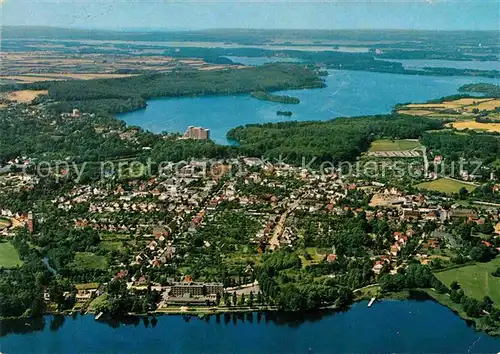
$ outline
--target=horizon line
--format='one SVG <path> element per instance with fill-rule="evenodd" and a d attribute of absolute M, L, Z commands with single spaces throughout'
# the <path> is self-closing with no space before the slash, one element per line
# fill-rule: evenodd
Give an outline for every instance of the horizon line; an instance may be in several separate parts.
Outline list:
<path fill-rule="evenodd" d="M 67 30 L 96 31 L 124 32 L 129 33 L 152 32 L 196 32 L 224 30 L 243 31 L 326 31 L 383 31 L 406 32 L 500 32 L 500 29 L 415 29 L 408 29 L 402 28 L 398 29 L 394 28 L 335 28 L 325 29 L 297 28 L 258 28 L 218 27 L 212 27 L 200 29 L 165 28 L 154 28 L 150 29 L 146 28 L 115 28 L 93 27 L 74 27 L 56 26 L 34 25 L 0 25 L 0 33 L 5 28 L 11 27 L 16 28 L 39 28 Z"/>

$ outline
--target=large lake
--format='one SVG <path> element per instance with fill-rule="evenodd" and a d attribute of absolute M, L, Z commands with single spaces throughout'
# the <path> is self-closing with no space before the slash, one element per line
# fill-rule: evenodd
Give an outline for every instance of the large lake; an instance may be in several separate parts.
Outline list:
<path fill-rule="evenodd" d="M 252 123 L 276 122 L 287 120 L 327 120 L 335 117 L 369 115 L 391 112 L 396 103 L 419 102 L 457 93 L 457 88 L 467 83 L 482 82 L 498 83 L 498 80 L 483 78 L 461 77 L 442 77 L 403 75 L 354 71 L 344 71 L 330 70 L 326 82 L 327 88 L 284 91 L 279 93 L 298 97 L 302 102 L 297 105 L 289 105 L 253 99 L 248 94 L 225 96 L 215 96 L 155 99 L 148 101 L 148 105 L 145 109 L 118 115 L 130 125 L 137 125 L 153 132 L 184 132 L 189 125 L 202 126 L 211 129 L 211 138 L 218 143 L 227 144 L 226 132 L 236 126 Z M 295 114 L 290 118 L 276 115 L 276 110 L 290 110 Z"/>
<path fill-rule="evenodd" d="M 343 353 L 351 352 L 428 353 L 497 353 L 500 349 L 500 340 L 474 330 L 448 309 L 432 301 L 407 301 L 381 301 L 369 309 L 366 302 L 355 304 L 349 311 L 342 313 L 318 313 L 308 316 L 297 314 L 291 316 L 270 314 L 260 316 L 256 314 L 202 319 L 194 318 L 186 319 L 181 316 L 160 316 L 154 326 L 150 319 L 146 324 L 139 319 L 129 324 L 112 327 L 107 324 L 94 321 L 93 316 L 63 317 L 46 317 L 43 323 L 33 324 L 34 329 L 25 328 L 26 334 L 10 333 L 0 339 L 0 351 L 7 354 L 22 353 L 209 353 Z M 3 333 L 16 330 L 6 323 L 2 328 Z"/>

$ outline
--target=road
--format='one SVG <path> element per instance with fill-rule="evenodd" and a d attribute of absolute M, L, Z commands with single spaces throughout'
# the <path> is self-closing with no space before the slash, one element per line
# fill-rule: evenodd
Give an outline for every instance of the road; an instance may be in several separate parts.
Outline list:
<path fill-rule="evenodd" d="M 274 231 L 273 236 L 270 241 L 270 248 L 271 250 L 275 250 L 280 248 L 280 244 L 279 240 L 281 235 L 282 235 L 285 223 L 288 216 L 292 211 L 300 205 L 302 199 L 298 199 L 290 205 L 286 211 L 282 214 Z"/>

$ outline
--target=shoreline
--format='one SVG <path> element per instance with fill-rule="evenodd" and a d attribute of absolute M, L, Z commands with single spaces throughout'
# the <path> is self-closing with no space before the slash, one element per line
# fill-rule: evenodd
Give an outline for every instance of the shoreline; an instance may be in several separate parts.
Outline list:
<path fill-rule="evenodd" d="M 143 318 L 147 317 L 178 316 L 197 317 L 201 319 L 214 315 L 239 314 L 259 313 L 292 314 L 306 314 L 350 311 L 353 305 L 369 300 L 375 295 L 376 299 L 374 305 L 380 301 L 433 301 L 450 310 L 463 321 L 472 326 L 475 331 L 482 332 L 491 337 L 500 337 L 500 329 L 494 329 L 489 327 L 481 322 L 481 318 L 474 318 L 467 316 L 459 306 L 451 301 L 448 294 L 441 294 L 433 289 L 411 289 L 381 294 L 379 286 L 375 284 L 362 288 L 363 292 L 354 299 L 352 304 L 345 308 L 340 308 L 333 304 L 305 311 L 289 311 L 279 310 L 276 306 L 234 307 L 223 307 L 219 308 L 211 307 L 192 307 L 187 310 L 181 310 L 177 307 L 170 310 L 166 308 L 145 313 L 127 313 L 118 318 L 112 318 L 104 314 L 103 319 L 95 319 L 99 322 L 119 321 L 126 318 L 132 317 Z M 83 312 L 76 310 L 66 310 L 62 311 L 47 311 L 40 317 L 47 316 L 65 316 L 70 317 L 78 314 L 96 316 L 96 312 L 92 310 Z M 38 316 L 23 316 L 16 317 L 0 317 L 0 321 L 6 321 L 35 320 Z M 370 293 L 374 290 L 378 292 L 375 294 Z"/>
<path fill-rule="evenodd" d="M 448 294 L 442 294 L 431 288 L 423 288 L 421 289 L 410 289 L 397 292 L 393 292 L 382 294 L 378 293 L 377 301 L 380 300 L 416 300 L 433 301 L 444 307 L 448 308 L 450 310 L 457 316 L 468 324 L 471 324 L 476 331 L 483 332 L 492 337 L 500 337 L 500 329 L 491 328 L 487 324 L 483 323 L 482 318 L 476 318 L 468 316 L 461 308 L 459 304 L 452 302 Z M 358 302 L 371 299 L 370 297 L 365 295 L 358 298 L 353 302 Z M 377 285 L 367 287 L 366 289 L 380 290 Z"/>

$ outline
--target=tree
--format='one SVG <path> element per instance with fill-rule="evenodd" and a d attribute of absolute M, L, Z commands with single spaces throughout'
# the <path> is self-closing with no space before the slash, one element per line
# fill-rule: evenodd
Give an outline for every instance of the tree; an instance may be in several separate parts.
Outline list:
<path fill-rule="evenodd" d="M 463 296 L 463 291 L 460 289 L 451 289 L 450 294 L 450 299 L 455 303 L 460 303 Z"/>
<path fill-rule="evenodd" d="M 493 300 L 488 296 L 484 296 L 482 304 L 484 310 L 488 312 L 490 312 L 492 310 L 493 306 Z"/>
<path fill-rule="evenodd" d="M 459 195 L 460 199 L 465 199 L 469 192 L 468 191 L 465 187 L 461 187 L 459 191 Z"/>
<path fill-rule="evenodd" d="M 260 305 L 264 303 L 264 299 L 261 291 L 260 290 L 257 294 L 257 300 L 256 300 L 259 305 L 260 303 Z"/>
<path fill-rule="evenodd" d="M 253 307 L 254 301 L 254 294 L 252 290 L 249 295 L 248 303 L 249 307 Z"/>
<path fill-rule="evenodd" d="M 237 296 L 236 292 L 233 292 L 232 299 L 233 305 L 236 306 L 237 304 Z"/>
<path fill-rule="evenodd" d="M 500 277 L 500 267 L 497 267 L 495 271 L 492 272 L 492 275 L 495 277 Z"/>
<path fill-rule="evenodd" d="M 486 262 L 490 260 L 494 257 L 494 255 L 489 248 L 484 245 L 480 245 L 472 248 L 469 253 L 470 256 L 473 260 L 481 262 Z"/>
<path fill-rule="evenodd" d="M 61 306 L 64 305 L 64 300 L 63 291 L 61 287 L 58 283 L 57 281 L 53 281 L 50 286 L 49 289 L 50 298 L 52 302 L 56 304 L 56 305 L 59 310 Z"/>
<path fill-rule="evenodd" d="M 492 234 L 494 231 L 494 227 L 491 222 L 486 222 L 482 225 L 479 225 L 479 231 L 484 234 L 489 235 L 487 234 Z"/>

